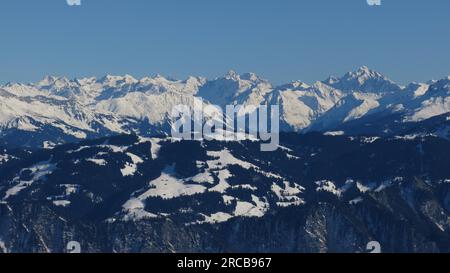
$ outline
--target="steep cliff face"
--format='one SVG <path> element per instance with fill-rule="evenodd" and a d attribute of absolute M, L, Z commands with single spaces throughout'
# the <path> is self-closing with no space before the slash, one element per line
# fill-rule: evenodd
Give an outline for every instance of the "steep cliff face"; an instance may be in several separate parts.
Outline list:
<path fill-rule="evenodd" d="M 376 240 L 381 244 L 383 252 L 449 252 L 448 233 L 436 232 L 431 225 L 418 227 L 413 225 L 416 219 L 401 219 L 382 210 L 366 205 L 354 210 L 343 208 L 336 204 L 320 203 L 301 208 L 287 209 L 256 219 L 235 219 L 223 224 L 188 226 L 168 220 L 143 220 L 135 222 L 100 223 L 68 224 L 64 219 L 56 218 L 48 211 L 40 211 L 38 217 L 31 216 L 22 222 L 11 215 L 2 217 L 2 233 L 4 246 L 2 252 L 67 252 L 66 244 L 73 240 L 80 242 L 83 252 L 159 253 L 184 252 L 259 252 L 263 253 L 278 252 L 312 253 L 339 252 L 367 252 L 366 247 L 368 242 Z"/>

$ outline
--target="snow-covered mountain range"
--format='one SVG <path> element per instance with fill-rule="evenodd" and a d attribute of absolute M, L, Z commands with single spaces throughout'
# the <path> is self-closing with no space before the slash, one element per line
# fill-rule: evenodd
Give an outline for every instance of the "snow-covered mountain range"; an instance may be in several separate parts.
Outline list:
<path fill-rule="evenodd" d="M 283 85 L 276 86 L 252 73 L 240 75 L 231 70 L 226 76 L 211 80 L 199 77 L 190 77 L 185 80 L 174 80 L 162 76 L 146 77 L 138 80 L 129 75 L 121 76 L 108 76 L 98 79 L 94 78 L 72 79 L 48 76 L 39 82 L 30 84 L 9 83 L 0 87 L 0 136 L 6 143 L 40 147 L 91 138 L 124 133 L 133 133 L 143 136 L 170 133 L 170 113 L 175 105 L 184 104 L 193 107 L 195 101 L 201 99 L 208 103 L 221 106 L 230 105 L 280 105 L 282 130 L 299 132 L 312 131 L 332 132 L 336 134 L 367 134 L 396 135 L 405 133 L 401 128 L 410 128 L 414 124 L 448 113 L 450 109 L 450 77 L 426 83 L 412 83 L 406 86 L 398 85 L 381 74 L 362 66 L 357 71 L 348 73 L 341 77 L 331 77 L 324 81 L 319 81 L 311 85 L 298 81 Z M 439 128 L 439 132 L 446 131 L 446 128 Z M 379 123 L 384 125 L 381 127 L 373 127 Z"/>
<path fill-rule="evenodd" d="M 232 71 L 225 76 L 211 80 L 198 77 L 176 80 L 158 76 L 138 80 L 129 75 L 69 80 L 50 76 L 34 84 L 9 83 L 0 87 L 0 252 L 65 252 L 67 243 L 74 240 L 81 243 L 84 252 L 364 252 L 368 241 L 380 241 L 385 252 L 449 252 L 450 238 L 450 78 L 401 86 L 379 73 L 363 67 L 354 72 L 311 84 L 298 81 L 276 86 L 252 73 L 240 75 Z M 282 130 L 277 151 L 262 152 L 258 140 L 224 141 L 211 140 L 195 141 L 181 140 L 168 136 L 172 122 L 170 115 L 173 107 L 180 104 L 197 107 L 199 100 L 211 105 L 280 105 Z M 216 107 L 206 107 L 203 114 L 208 118 L 217 118 Z"/>

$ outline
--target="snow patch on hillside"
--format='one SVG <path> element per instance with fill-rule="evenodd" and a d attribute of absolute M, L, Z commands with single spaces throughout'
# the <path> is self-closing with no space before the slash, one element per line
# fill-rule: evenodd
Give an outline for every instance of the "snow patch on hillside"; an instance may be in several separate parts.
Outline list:
<path fill-rule="evenodd" d="M 3 199 L 4 200 L 8 199 L 8 198 L 17 194 L 21 191 L 32 185 L 34 183 L 41 180 L 45 180 L 47 175 L 49 175 L 56 169 L 56 165 L 49 162 L 51 161 L 44 161 L 46 162 L 41 162 L 34 165 L 28 168 L 23 169 L 21 173 L 27 172 L 31 173 L 26 175 L 30 177 L 30 179 L 23 179 L 19 176 L 15 177 L 10 184 L 15 185 L 7 190 Z"/>

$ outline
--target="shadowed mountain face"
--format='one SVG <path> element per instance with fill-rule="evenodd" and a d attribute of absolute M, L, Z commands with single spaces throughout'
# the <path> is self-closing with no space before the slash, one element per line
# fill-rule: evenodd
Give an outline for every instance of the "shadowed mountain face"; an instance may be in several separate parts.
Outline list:
<path fill-rule="evenodd" d="M 43 150 L 0 149 L 0 252 L 65 252 L 66 243 L 74 240 L 80 242 L 84 252 L 365 252 L 369 241 L 379 241 L 384 252 L 450 252 L 450 143 L 446 139 L 432 136 L 414 137 L 355 137 L 289 133 L 281 135 L 280 148 L 274 152 L 261 152 L 259 142 L 175 141 L 169 138 L 147 138 L 131 135 L 125 135 L 62 145 Z"/>

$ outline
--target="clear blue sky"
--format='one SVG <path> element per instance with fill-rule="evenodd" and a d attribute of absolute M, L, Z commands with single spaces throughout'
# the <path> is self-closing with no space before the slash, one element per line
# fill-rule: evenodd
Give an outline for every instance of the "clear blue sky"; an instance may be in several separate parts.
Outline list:
<path fill-rule="evenodd" d="M 131 74 L 137 77 L 159 73 L 168 76 L 183 78 L 190 74 L 211 77 L 223 75 L 231 68 L 241 72 L 255 72 L 276 83 L 303 80 L 307 82 L 324 79 L 331 74 L 339 75 L 362 65 L 366 65 L 382 72 L 401 83 L 441 78 L 450 74 L 450 0 L 382 0 L 381 7 L 369 7 L 365 0 L 82 0 L 81 7 L 69 7 L 64 0 L 0 0 L 0 82 L 17 81 L 28 82 L 37 80 L 48 74 L 72 77 L 99 76 L 107 74 Z"/>

